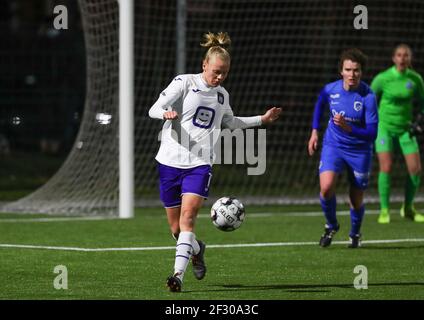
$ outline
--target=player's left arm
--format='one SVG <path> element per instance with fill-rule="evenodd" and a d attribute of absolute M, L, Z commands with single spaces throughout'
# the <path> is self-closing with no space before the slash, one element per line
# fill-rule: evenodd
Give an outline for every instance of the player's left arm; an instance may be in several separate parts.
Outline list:
<path fill-rule="evenodd" d="M 268 109 L 265 114 L 261 116 L 261 123 L 264 124 L 269 124 L 274 122 L 279 118 L 281 113 L 282 113 L 282 108 L 280 107 L 272 107 Z"/>
<path fill-rule="evenodd" d="M 377 136 L 378 125 L 378 121 L 377 100 L 375 94 L 370 93 L 364 98 L 365 114 L 365 126 L 364 128 L 356 126 L 357 125 L 352 125 L 351 135 L 362 139 L 368 141 L 374 141 Z"/>
<path fill-rule="evenodd" d="M 246 117 L 242 117 L 234 116 L 232 109 L 230 107 L 224 115 L 222 121 L 224 126 L 232 130 L 237 129 L 244 129 L 259 126 L 263 124 L 269 124 L 275 122 L 279 117 L 283 108 L 273 107 L 268 109 L 265 114 L 261 115 Z"/>
<path fill-rule="evenodd" d="M 418 73 L 417 76 L 415 80 L 416 88 L 416 96 L 420 109 L 421 114 L 424 114 L 424 82 L 422 78 Z"/>
<path fill-rule="evenodd" d="M 417 102 L 420 109 L 420 111 L 417 115 L 415 119 L 413 121 L 410 126 L 409 131 L 410 136 L 415 136 L 424 132 L 424 83 L 422 77 L 417 73 L 415 73 L 413 79 L 415 83 L 415 87 L 416 89 L 415 94 L 416 102 Z"/>
<path fill-rule="evenodd" d="M 377 102 L 375 94 L 370 93 L 364 98 L 365 118 L 365 124 L 363 127 L 357 126 L 354 124 L 349 124 L 346 120 L 342 115 L 338 114 L 333 117 L 333 120 L 336 125 L 340 127 L 351 135 L 364 140 L 369 141 L 373 141 L 377 138 L 378 121 Z"/>

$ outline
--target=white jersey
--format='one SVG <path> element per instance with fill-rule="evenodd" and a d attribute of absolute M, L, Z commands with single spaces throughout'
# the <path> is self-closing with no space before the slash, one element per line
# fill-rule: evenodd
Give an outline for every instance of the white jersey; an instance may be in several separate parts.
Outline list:
<path fill-rule="evenodd" d="M 156 159 L 159 163 L 178 168 L 191 168 L 201 165 L 212 165 L 215 159 L 214 146 L 218 140 L 222 125 L 232 130 L 238 128 L 242 129 L 261 125 L 261 116 L 249 117 L 235 117 L 229 103 L 229 94 L 222 86 L 212 87 L 207 85 L 201 74 L 186 74 L 177 76 L 160 95 L 158 99 L 150 109 L 149 114 L 150 118 L 163 119 L 164 112 L 172 110 L 178 112 L 178 120 L 166 120 L 163 126 L 161 134 L 161 144 Z"/>

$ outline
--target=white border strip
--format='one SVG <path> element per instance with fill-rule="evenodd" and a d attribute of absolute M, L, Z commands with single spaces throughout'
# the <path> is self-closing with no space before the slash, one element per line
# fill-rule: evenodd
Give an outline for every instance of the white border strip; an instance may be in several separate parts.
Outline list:
<path fill-rule="evenodd" d="M 111 248 L 86 248 L 74 247 L 52 246 L 31 245 L 13 244 L 0 244 L 0 248 L 8 248 L 31 249 L 57 250 L 62 251 L 94 252 L 119 251 L 147 251 L 170 250 L 175 250 L 175 246 L 142 247 L 133 247 Z M 207 245 L 208 248 L 224 248 L 259 247 L 291 246 L 305 246 L 314 245 L 318 246 L 318 241 L 312 241 L 310 242 L 286 242 L 264 243 L 231 244 L 223 244 Z M 370 240 L 362 241 L 363 244 L 382 244 L 401 243 L 420 242 L 424 242 L 424 238 L 415 238 L 411 239 L 406 239 Z M 339 245 L 351 243 L 348 241 L 335 241 L 331 244 Z"/>

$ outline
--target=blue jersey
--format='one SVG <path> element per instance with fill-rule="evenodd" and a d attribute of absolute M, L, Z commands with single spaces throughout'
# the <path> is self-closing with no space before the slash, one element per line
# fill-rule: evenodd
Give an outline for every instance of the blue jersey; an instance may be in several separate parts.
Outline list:
<path fill-rule="evenodd" d="M 313 124 L 313 129 L 319 129 L 321 116 L 325 107 L 329 106 L 330 117 L 324 137 L 323 144 L 346 149 L 367 150 L 372 148 L 375 137 L 378 120 L 376 96 L 367 84 L 361 81 L 358 87 L 354 90 L 348 91 L 343 88 L 343 80 L 338 80 L 324 86 L 315 105 Z M 341 114 L 352 128 L 352 132 L 345 131 L 340 127 L 334 124 L 333 117 L 337 114 Z"/>

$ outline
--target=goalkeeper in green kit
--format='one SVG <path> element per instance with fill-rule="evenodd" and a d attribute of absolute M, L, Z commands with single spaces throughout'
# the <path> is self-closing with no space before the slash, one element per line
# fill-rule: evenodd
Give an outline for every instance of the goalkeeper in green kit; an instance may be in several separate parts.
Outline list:
<path fill-rule="evenodd" d="M 422 126 L 413 119 L 413 106 L 415 101 L 420 105 L 420 119 L 424 113 L 424 85 L 422 77 L 411 68 L 412 51 L 408 45 L 400 44 L 395 49 L 392 57 L 394 65 L 388 69 L 378 74 L 372 81 L 371 88 L 379 99 L 378 113 L 379 117 L 378 132 L 375 145 L 379 163 L 378 189 L 380 198 L 381 211 L 378 219 L 378 223 L 390 223 L 389 207 L 391 174 L 395 145 L 399 146 L 405 159 L 408 172 L 405 190 L 405 198 L 400 213 L 402 217 L 411 219 L 416 222 L 424 222 L 424 216 L 416 211 L 413 204 L 414 198 L 420 184 L 421 163 L 419 149 L 416 137 L 416 133 L 422 133 Z"/>

